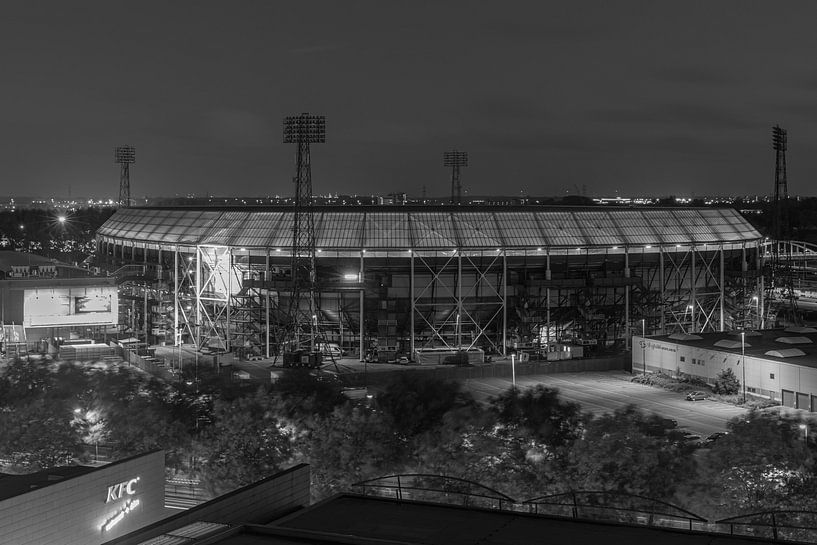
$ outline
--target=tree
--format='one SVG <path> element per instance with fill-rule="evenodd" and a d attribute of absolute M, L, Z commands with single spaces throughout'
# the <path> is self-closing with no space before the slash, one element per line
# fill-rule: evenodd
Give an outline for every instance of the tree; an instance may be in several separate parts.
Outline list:
<path fill-rule="evenodd" d="M 395 424 L 387 413 L 346 405 L 337 407 L 330 415 L 318 419 L 306 442 L 306 450 L 312 471 L 312 493 L 316 500 L 340 491 L 347 490 L 352 483 L 400 471 L 404 462 L 405 442 L 395 432 Z"/>
<path fill-rule="evenodd" d="M 468 393 L 463 392 L 459 383 L 444 381 L 418 373 L 404 372 L 386 386 L 383 393 L 377 397 L 377 406 L 389 416 L 394 423 L 396 431 L 406 437 L 411 437 L 430 430 L 441 424 L 444 416 L 449 410 L 474 404 L 473 398 Z"/>
<path fill-rule="evenodd" d="M 331 374 L 316 376 L 306 369 L 293 368 L 285 369 L 275 385 L 275 391 L 280 394 L 287 417 L 310 421 L 315 416 L 325 416 L 331 413 L 338 406 L 346 403 L 347 399 L 342 393 L 342 384 Z"/>
<path fill-rule="evenodd" d="M 515 388 L 511 388 L 492 400 L 491 405 L 501 423 L 519 425 L 530 431 L 533 437 L 552 448 L 565 446 L 576 438 L 580 430 L 580 408 L 578 404 L 562 401 L 559 397 L 559 390 L 539 385 L 521 392 Z"/>
<path fill-rule="evenodd" d="M 736 394 L 740 391 L 741 385 L 740 381 L 737 378 L 731 368 L 724 369 L 716 376 L 713 389 L 715 393 L 729 395 Z"/>
<path fill-rule="evenodd" d="M 728 434 L 717 441 L 704 453 L 695 487 L 687 491 L 689 501 L 701 505 L 712 516 L 722 516 L 742 511 L 758 511 L 790 507 L 800 509 L 800 500 L 795 501 L 794 491 L 814 489 L 814 456 L 804 441 L 798 421 L 772 414 L 751 411 L 747 415 L 735 418 L 727 423 Z"/>
<path fill-rule="evenodd" d="M 77 432 L 71 425 L 72 414 L 61 404 L 42 399 L 38 399 L 26 404 L 17 406 L 10 410 L 0 411 L 0 457 L 11 460 L 14 469 L 24 472 L 34 472 L 56 466 L 69 465 L 80 452 L 81 441 Z"/>
<path fill-rule="evenodd" d="M 233 489 L 250 483 L 279 471 L 292 456 L 291 431 L 283 426 L 275 411 L 275 401 L 260 391 L 254 395 L 237 399 L 230 403 L 220 400 L 216 401 L 214 407 L 214 421 L 211 426 L 205 429 L 196 443 L 196 450 L 201 460 L 200 474 L 210 493 L 216 496 Z"/>
<path fill-rule="evenodd" d="M 479 483 L 516 498 L 526 498 L 540 495 L 553 488 L 554 478 L 558 471 L 558 460 L 545 445 L 535 439 L 529 431 L 519 426 L 499 424 L 495 413 L 476 405 L 448 411 L 439 426 L 414 438 L 411 443 L 412 456 L 408 463 L 408 471 L 456 477 Z"/>
<path fill-rule="evenodd" d="M 630 493 L 666 501 L 671 499 L 676 489 L 692 471 L 695 463 L 683 441 L 678 440 L 677 433 L 669 427 L 664 435 L 655 434 L 651 419 L 634 406 L 629 406 L 599 417 L 588 416 L 584 425 L 584 432 L 581 438 L 576 440 L 569 451 L 566 472 L 568 486 L 575 490 L 606 490 Z"/>

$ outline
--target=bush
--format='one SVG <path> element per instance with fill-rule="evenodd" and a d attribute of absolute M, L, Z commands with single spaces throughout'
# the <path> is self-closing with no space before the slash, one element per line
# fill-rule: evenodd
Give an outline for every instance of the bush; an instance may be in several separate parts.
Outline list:
<path fill-rule="evenodd" d="M 736 394 L 740 391 L 741 385 L 740 381 L 737 378 L 731 368 L 726 368 L 717 375 L 714 381 L 714 385 L 713 389 L 715 393 L 729 395 Z"/>

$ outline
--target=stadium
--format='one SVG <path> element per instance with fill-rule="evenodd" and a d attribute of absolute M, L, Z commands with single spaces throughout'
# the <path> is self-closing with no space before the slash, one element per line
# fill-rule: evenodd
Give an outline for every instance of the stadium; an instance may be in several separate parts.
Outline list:
<path fill-rule="evenodd" d="M 315 319 L 323 341 L 339 344 L 345 353 L 363 358 L 375 348 L 381 361 L 390 361 L 435 349 L 474 350 L 503 355 L 515 350 L 536 355 L 560 345 L 582 346 L 585 355 L 626 348 L 632 334 L 662 334 L 719 331 L 748 326 L 763 312 L 762 237 L 736 210 L 723 208 L 660 208 L 521 206 L 315 206 Z M 172 207 L 121 208 L 99 229 L 96 238 L 98 265 L 122 278 L 120 298 L 135 330 L 143 331 L 150 343 L 194 343 L 200 347 L 271 357 L 279 353 L 281 324 L 285 322 L 292 288 L 293 207 Z"/>

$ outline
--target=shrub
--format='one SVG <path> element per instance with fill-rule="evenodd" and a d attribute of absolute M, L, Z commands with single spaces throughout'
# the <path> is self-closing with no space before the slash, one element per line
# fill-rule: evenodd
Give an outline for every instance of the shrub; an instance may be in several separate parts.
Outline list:
<path fill-rule="evenodd" d="M 716 394 L 735 394 L 739 392 L 741 387 L 741 383 L 737 378 L 731 368 L 726 368 L 717 375 L 714 381 L 714 385 L 713 389 Z"/>

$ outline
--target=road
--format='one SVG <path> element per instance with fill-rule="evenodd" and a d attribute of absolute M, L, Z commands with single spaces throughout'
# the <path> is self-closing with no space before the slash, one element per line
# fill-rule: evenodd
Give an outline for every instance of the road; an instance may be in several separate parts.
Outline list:
<path fill-rule="evenodd" d="M 519 377 L 516 382 L 520 389 L 540 384 L 558 389 L 564 399 L 579 403 L 584 411 L 596 414 L 610 413 L 629 404 L 637 405 L 646 411 L 677 420 L 680 427 L 703 437 L 719 431 L 725 431 L 727 420 L 745 413 L 744 409 L 727 404 L 708 400 L 694 402 L 686 401 L 684 395 L 659 388 L 630 382 L 630 374 L 620 371 L 554 374 Z M 483 401 L 502 392 L 511 386 L 511 378 L 464 379 L 463 385 L 478 400 Z"/>

